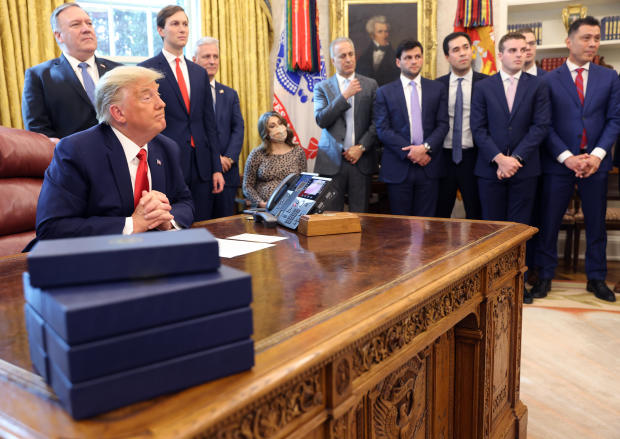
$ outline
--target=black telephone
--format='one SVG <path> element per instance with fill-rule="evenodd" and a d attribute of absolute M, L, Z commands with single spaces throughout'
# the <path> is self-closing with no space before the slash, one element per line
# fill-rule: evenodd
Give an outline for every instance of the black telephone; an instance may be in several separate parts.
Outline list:
<path fill-rule="evenodd" d="M 306 173 L 296 174 L 292 173 L 287 176 L 279 185 L 275 190 L 266 204 L 266 208 L 269 213 L 276 217 L 279 224 L 292 229 L 296 229 L 299 223 L 300 217 L 305 214 L 320 213 L 324 211 L 328 201 L 332 199 L 336 194 L 331 184 L 331 178 L 325 177 L 321 177 L 315 173 Z"/>

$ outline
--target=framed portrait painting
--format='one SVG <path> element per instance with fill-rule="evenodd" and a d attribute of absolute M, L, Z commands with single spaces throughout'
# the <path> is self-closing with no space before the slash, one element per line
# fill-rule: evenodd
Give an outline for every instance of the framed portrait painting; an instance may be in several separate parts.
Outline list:
<path fill-rule="evenodd" d="M 415 39 L 421 42 L 424 49 L 424 57 L 423 76 L 434 78 L 436 67 L 436 2 L 432 0 L 335 0 L 330 2 L 330 36 L 332 40 L 340 36 L 348 36 L 354 42 L 356 53 L 358 73 L 374 78 L 380 86 L 398 78 L 400 73 L 395 64 L 395 50 L 399 43 L 406 39 Z"/>

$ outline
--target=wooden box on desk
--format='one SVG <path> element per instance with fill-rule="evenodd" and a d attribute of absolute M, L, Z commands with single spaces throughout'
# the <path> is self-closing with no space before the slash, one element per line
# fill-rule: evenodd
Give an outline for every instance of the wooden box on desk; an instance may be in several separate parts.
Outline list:
<path fill-rule="evenodd" d="M 314 236 L 361 232 L 361 224 L 358 215 L 348 212 L 327 212 L 322 214 L 303 215 L 300 219 L 298 229 L 300 233 L 306 236 Z"/>

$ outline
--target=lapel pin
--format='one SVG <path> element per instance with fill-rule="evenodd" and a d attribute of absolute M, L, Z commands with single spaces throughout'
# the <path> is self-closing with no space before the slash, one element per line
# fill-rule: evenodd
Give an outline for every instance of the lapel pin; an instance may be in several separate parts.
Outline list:
<path fill-rule="evenodd" d="M 222 90 L 221 88 L 219 91 L 220 94 L 223 94 L 224 92 L 223 88 Z"/>
<path fill-rule="evenodd" d="M 101 63 L 99 66 L 102 68 L 105 68 L 105 65 Z"/>
<path fill-rule="evenodd" d="M 158 166 L 162 166 L 162 163 L 160 159 L 158 159 L 157 158 L 156 163 Z"/>

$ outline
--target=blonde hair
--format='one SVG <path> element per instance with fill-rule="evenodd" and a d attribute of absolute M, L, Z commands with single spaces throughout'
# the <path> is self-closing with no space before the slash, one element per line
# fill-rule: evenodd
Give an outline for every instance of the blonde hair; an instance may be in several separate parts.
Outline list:
<path fill-rule="evenodd" d="M 122 99 L 121 92 L 123 89 L 142 81 L 156 81 L 164 77 L 163 74 L 155 70 L 137 66 L 119 66 L 108 72 L 101 77 L 96 87 L 95 94 L 95 107 L 99 123 L 109 123 L 111 118 L 110 111 L 111 106 L 119 103 Z"/>

